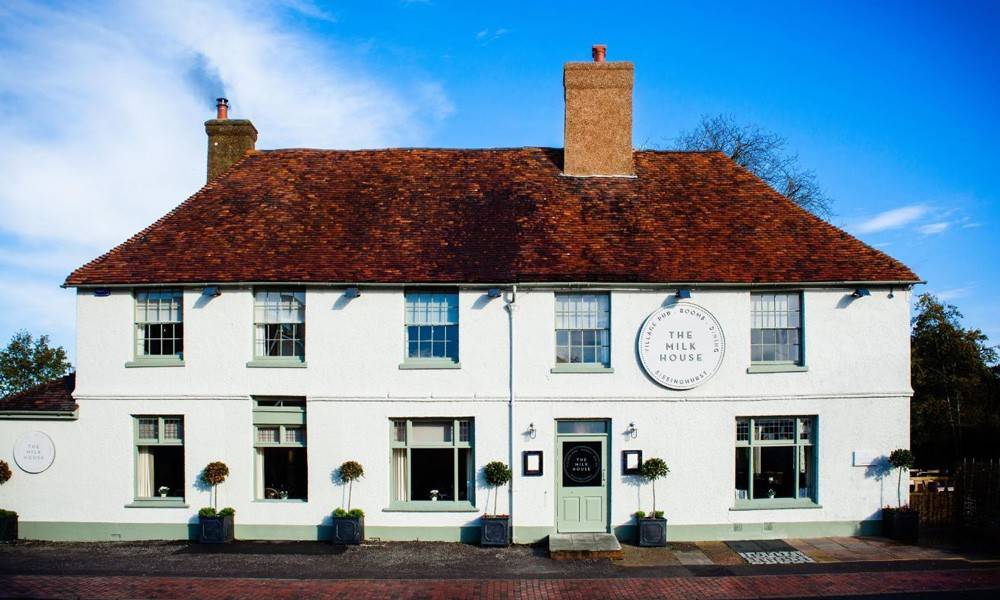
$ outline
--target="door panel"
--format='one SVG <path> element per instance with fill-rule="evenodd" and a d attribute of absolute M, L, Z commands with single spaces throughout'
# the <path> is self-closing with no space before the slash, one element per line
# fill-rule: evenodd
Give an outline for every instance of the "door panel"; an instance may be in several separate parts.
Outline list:
<path fill-rule="evenodd" d="M 557 436 L 557 453 L 560 469 L 557 481 L 558 508 L 557 527 L 558 532 L 606 532 L 608 527 L 607 450 L 607 436 Z"/>

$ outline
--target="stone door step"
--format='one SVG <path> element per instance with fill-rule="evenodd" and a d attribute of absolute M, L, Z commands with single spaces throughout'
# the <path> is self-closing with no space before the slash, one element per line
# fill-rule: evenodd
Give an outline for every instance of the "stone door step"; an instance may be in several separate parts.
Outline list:
<path fill-rule="evenodd" d="M 619 561 L 623 558 L 621 546 L 616 537 L 609 533 L 563 533 L 549 535 L 549 549 L 550 559 L 562 560 L 605 558 Z"/>

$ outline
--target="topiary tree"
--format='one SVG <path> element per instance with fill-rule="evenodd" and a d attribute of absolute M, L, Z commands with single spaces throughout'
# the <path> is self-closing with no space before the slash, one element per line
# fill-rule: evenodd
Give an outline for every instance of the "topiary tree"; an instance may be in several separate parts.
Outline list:
<path fill-rule="evenodd" d="M 339 479 L 344 483 L 348 484 L 349 490 L 347 508 L 349 512 L 351 509 L 352 487 L 354 481 L 364 476 L 364 471 L 362 465 L 355 461 L 346 461 L 339 467 Z"/>
<path fill-rule="evenodd" d="M 901 498 L 901 478 L 904 470 L 908 470 L 914 466 L 915 459 L 913 453 L 908 449 L 901 448 L 892 451 L 889 456 L 889 462 L 892 467 L 899 470 L 897 486 L 897 505 L 901 507 L 903 504 Z"/>
<path fill-rule="evenodd" d="M 504 462 L 498 461 L 493 461 L 484 466 L 484 477 L 487 484 L 494 489 L 494 517 L 497 513 L 498 508 L 498 488 L 507 484 L 512 480 L 512 471 Z M 487 499 L 487 511 L 488 509 L 488 497 Z"/>
<path fill-rule="evenodd" d="M 217 486 L 225 481 L 229 474 L 229 469 L 222 461 L 215 461 L 208 464 L 202 471 L 201 478 L 204 482 L 212 487 L 212 505 L 213 509 L 217 508 Z"/>
<path fill-rule="evenodd" d="M 649 458 L 643 462 L 640 468 L 640 474 L 644 480 L 648 481 L 652 484 L 653 506 L 652 516 L 656 517 L 657 513 L 656 508 L 655 485 L 655 481 L 666 476 L 670 471 L 665 461 L 659 458 Z"/>
<path fill-rule="evenodd" d="M 12 471 L 9 465 L 6 461 L 0 460 L 0 485 L 4 484 L 9 481 L 12 476 Z"/>

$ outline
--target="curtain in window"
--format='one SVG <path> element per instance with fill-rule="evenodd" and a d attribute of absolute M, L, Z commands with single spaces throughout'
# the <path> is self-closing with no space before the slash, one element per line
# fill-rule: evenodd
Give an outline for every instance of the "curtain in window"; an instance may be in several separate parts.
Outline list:
<path fill-rule="evenodd" d="M 263 449 L 257 448 L 255 451 L 255 499 L 264 499 L 264 460 Z"/>
<path fill-rule="evenodd" d="M 138 447 L 137 462 L 137 497 L 144 498 L 154 497 L 154 458 L 150 448 L 143 446 Z"/>
<path fill-rule="evenodd" d="M 394 501 L 405 502 L 409 500 L 409 484 L 407 476 L 407 453 L 406 449 L 393 449 L 393 461 L 392 468 L 395 494 Z"/>

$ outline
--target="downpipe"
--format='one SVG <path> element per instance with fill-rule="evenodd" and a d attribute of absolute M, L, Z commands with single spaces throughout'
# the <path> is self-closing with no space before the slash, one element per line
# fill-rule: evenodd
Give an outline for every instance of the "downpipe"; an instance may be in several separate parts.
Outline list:
<path fill-rule="evenodd" d="M 508 510 L 510 522 L 511 542 L 515 539 L 514 511 L 514 487 L 516 479 L 516 472 L 514 458 L 515 424 L 515 317 L 517 294 L 517 284 L 512 286 L 510 294 L 505 296 L 505 308 L 508 314 L 509 337 L 508 368 L 508 464 L 512 472 L 511 480 L 508 486 Z"/>

